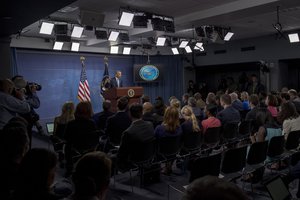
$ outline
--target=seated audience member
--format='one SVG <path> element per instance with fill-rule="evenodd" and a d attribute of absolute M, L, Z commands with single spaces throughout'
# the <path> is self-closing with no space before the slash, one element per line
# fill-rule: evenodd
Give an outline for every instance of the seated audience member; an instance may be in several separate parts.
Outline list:
<path fill-rule="evenodd" d="M 211 104 L 215 104 L 216 106 L 216 95 L 214 93 L 210 92 L 211 93 L 208 93 L 206 100 L 206 105 Z"/>
<path fill-rule="evenodd" d="M 250 199 L 243 193 L 243 191 L 234 184 L 226 181 L 217 177 L 211 176 L 204 176 L 204 177 L 194 180 L 188 187 L 182 199 L 183 200 L 246 200 Z"/>
<path fill-rule="evenodd" d="M 194 94 L 194 98 L 196 99 L 196 103 L 197 107 L 198 107 L 203 110 L 204 109 L 206 104 L 205 103 L 202 99 L 202 97 L 200 93 L 198 92 Z"/>
<path fill-rule="evenodd" d="M 281 104 L 282 102 L 282 104 L 290 101 L 290 97 L 288 93 L 280 93 L 280 96 L 282 100 Z"/>
<path fill-rule="evenodd" d="M 154 111 L 153 115 L 154 121 L 154 127 L 156 127 L 162 123 L 164 114 L 166 107 L 162 98 L 156 98 L 155 100 L 154 107 Z"/>
<path fill-rule="evenodd" d="M 177 97 L 175 96 L 171 96 L 169 99 L 169 105 L 171 105 L 171 101 L 174 99 L 177 99 Z"/>
<path fill-rule="evenodd" d="M 300 119 L 299 115 L 296 110 L 296 108 L 294 104 L 290 102 L 289 102 L 282 104 L 282 109 L 279 114 L 281 116 L 281 120 L 283 120 L 282 130 L 284 135 L 285 135 L 285 138 L 287 138 L 289 133 L 293 131 L 297 131 L 300 130 Z"/>
<path fill-rule="evenodd" d="M 291 88 L 288 92 L 288 93 L 290 97 L 290 101 L 295 104 L 297 112 L 300 113 L 300 99 L 298 95 L 296 90 L 292 89 Z"/>
<path fill-rule="evenodd" d="M 247 111 L 251 109 L 250 106 L 249 100 L 249 96 L 247 92 L 243 91 L 241 94 L 241 98 L 243 107 L 243 110 Z"/>
<path fill-rule="evenodd" d="M 207 117 L 207 119 L 206 119 L 201 122 L 202 126 L 202 132 L 205 133 L 208 128 L 221 127 L 221 123 L 219 119 L 217 118 L 216 117 L 217 111 L 217 107 L 215 105 L 211 104 L 210 104 L 205 107 L 205 113 Z"/>
<path fill-rule="evenodd" d="M 271 112 L 272 116 L 272 117 L 276 118 L 278 113 L 277 106 L 277 99 L 275 95 L 269 94 L 271 95 L 267 95 L 267 97 L 265 101 L 266 106 L 267 104 L 267 109 Z"/>
<path fill-rule="evenodd" d="M 256 94 L 252 94 L 251 96 L 250 94 L 249 101 L 250 106 L 251 110 L 246 114 L 246 116 L 245 120 L 248 121 L 254 120 L 256 119 L 256 115 L 259 104 L 259 99 L 257 95 Z"/>
<path fill-rule="evenodd" d="M 221 105 L 220 99 L 222 95 L 216 95 L 215 99 L 216 101 L 215 100 L 216 105 L 215 103 L 217 110 L 217 112 L 215 113 L 217 113 L 223 110 L 224 109 Z"/>
<path fill-rule="evenodd" d="M 148 121 L 152 123 L 154 127 L 153 109 L 153 105 L 149 102 L 145 102 L 143 105 L 143 114 L 142 118 L 144 121 Z"/>
<path fill-rule="evenodd" d="M 111 174 L 111 161 L 104 153 L 100 152 L 91 152 L 86 154 L 77 162 L 72 178 L 74 185 L 75 191 L 73 195 L 71 196 L 70 200 L 106 200 L 106 195 L 109 185 Z"/>
<path fill-rule="evenodd" d="M 231 104 L 231 99 L 230 95 L 226 94 L 222 95 L 220 100 L 221 104 L 224 109 L 217 114 L 217 118 L 221 121 L 222 126 L 223 126 L 228 123 L 239 123 L 240 121 L 240 115 L 239 111 L 232 107 Z"/>
<path fill-rule="evenodd" d="M 270 141 L 272 137 L 282 135 L 282 131 L 281 129 L 275 121 L 270 112 L 267 108 L 260 108 L 257 110 L 256 119 L 254 125 L 254 130 L 256 130 L 258 131 L 253 134 L 251 134 L 250 138 L 252 143 L 257 142 L 261 142 L 267 140 L 269 140 Z"/>
<path fill-rule="evenodd" d="M 231 101 L 232 102 L 231 105 L 232 107 L 239 111 L 243 111 L 244 110 L 243 108 L 243 104 L 238 98 L 238 97 L 237 93 L 233 92 L 234 93 L 230 93 Z"/>
<path fill-rule="evenodd" d="M 165 112 L 162 124 L 156 127 L 154 132 L 157 139 L 164 137 L 173 137 L 180 136 L 182 133 L 182 129 L 180 125 L 178 109 L 174 107 L 170 106 L 169 108 L 168 106 Z M 163 172 L 163 173 L 170 174 L 172 171 L 172 162 L 168 162 L 166 163 L 166 167 Z"/>
<path fill-rule="evenodd" d="M 282 87 L 281 92 L 282 93 L 288 93 L 289 89 L 286 87 Z"/>
<path fill-rule="evenodd" d="M 54 126 L 53 135 L 61 139 L 62 138 L 64 137 L 65 130 L 67 123 L 75 119 L 74 114 L 75 107 L 73 102 L 66 102 L 62 107 L 62 108 L 60 116 L 55 117 L 54 122 Z"/>
<path fill-rule="evenodd" d="M 117 106 L 118 110 L 117 113 L 116 113 L 107 119 L 107 121 L 105 131 L 106 134 L 109 138 L 110 143 L 113 145 L 119 145 L 120 143 L 122 133 L 130 126 L 131 122 L 131 120 L 128 115 L 127 111 L 129 102 L 127 97 L 125 96 L 118 99 Z"/>
<path fill-rule="evenodd" d="M 55 175 L 57 160 L 56 154 L 46 149 L 31 149 L 25 156 L 22 161 L 19 169 L 18 176 L 17 186 L 14 195 L 14 200 L 29 200 L 27 199 L 34 200 L 55 200 L 60 198 L 51 192 L 51 186 L 53 183 Z"/>
<path fill-rule="evenodd" d="M 197 102 L 195 98 L 194 97 L 190 97 L 188 100 L 188 105 L 191 107 L 194 114 L 199 121 L 202 121 L 204 118 L 204 114 L 202 110 L 198 107 L 197 106 Z"/>
<path fill-rule="evenodd" d="M 25 114 L 30 112 L 30 106 L 26 101 L 23 93 L 14 89 L 14 84 L 11 80 L 7 79 L 4 80 L 0 80 L 0 131 L 8 121 L 19 114 Z M 17 98 L 12 95 L 14 92 L 15 94 L 18 98 Z"/>
<path fill-rule="evenodd" d="M 189 95 L 190 94 L 187 93 L 183 94 L 182 99 L 182 106 L 188 105 L 188 101 Z"/>
<path fill-rule="evenodd" d="M 146 102 L 150 102 L 150 97 L 147 95 L 142 95 L 141 100 L 141 104 L 144 104 Z"/>
<path fill-rule="evenodd" d="M 181 102 L 177 99 L 172 99 L 170 103 L 170 107 L 171 106 L 177 109 L 179 113 L 179 115 L 180 123 L 184 121 L 183 117 L 180 111 L 181 107 Z"/>
<path fill-rule="evenodd" d="M 115 113 L 111 112 L 111 101 L 107 100 L 106 100 L 104 101 L 103 101 L 102 105 L 103 111 L 94 115 L 93 118 L 96 124 L 98 129 L 104 131 L 106 125 L 107 119 L 113 115 Z"/>
<path fill-rule="evenodd" d="M 131 105 L 129 109 L 132 122 L 128 129 L 125 130 L 122 135 L 121 142 L 117 157 L 118 163 L 118 168 L 125 169 L 126 169 L 131 166 L 131 158 L 134 157 L 142 157 L 142 155 L 139 155 L 139 150 L 144 147 L 142 146 L 146 143 L 153 141 L 155 139 L 154 134 L 153 124 L 149 122 L 142 120 L 143 109 L 142 105 L 135 103 Z M 143 152 L 145 151 L 140 151 Z"/>
<path fill-rule="evenodd" d="M 67 166 L 66 165 L 67 169 L 66 175 L 70 175 L 71 171 L 73 167 L 72 157 L 74 153 L 74 150 L 78 151 L 81 153 L 89 149 L 82 149 L 83 147 L 87 148 L 88 144 L 85 144 L 89 139 L 92 133 L 96 131 L 96 126 L 94 122 L 91 117 L 93 112 L 92 107 L 90 102 L 81 102 L 76 106 L 75 113 L 75 120 L 70 121 L 67 125 L 64 138 L 66 142 L 65 149 L 66 162 Z"/>
<path fill-rule="evenodd" d="M 0 154 L 1 158 L 0 173 L 0 177 L 1 181 L 5 184 L 0 187 L 0 194 L 1 198 L 5 199 L 9 199 L 9 198 L 16 186 L 17 174 L 20 164 L 24 156 L 29 149 L 29 139 L 27 133 L 27 123 L 25 119 L 18 117 L 14 117 L 5 125 L 1 133 L 0 138 Z"/>

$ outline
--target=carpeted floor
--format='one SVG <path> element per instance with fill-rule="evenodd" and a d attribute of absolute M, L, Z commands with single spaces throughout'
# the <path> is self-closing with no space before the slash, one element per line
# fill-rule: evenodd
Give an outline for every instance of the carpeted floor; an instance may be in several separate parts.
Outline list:
<path fill-rule="evenodd" d="M 149 184 L 143 187 L 140 187 L 139 175 L 136 171 L 132 173 L 132 179 L 131 181 L 129 172 L 119 174 L 112 178 L 110 188 L 106 199 L 116 200 L 120 199 L 125 200 L 164 200 L 168 199 L 173 200 L 180 200 L 183 194 L 184 188 L 188 183 L 189 174 L 188 171 L 184 174 L 181 173 L 180 169 L 176 169 L 174 166 L 175 173 L 170 176 L 160 175 L 160 181 L 156 183 Z M 238 187 L 243 188 L 246 194 L 248 195 L 250 199 L 255 199 L 259 200 L 266 199 L 271 199 L 269 195 L 264 186 L 260 183 L 253 185 L 253 192 L 249 183 L 243 184 L 245 183 L 237 179 L 236 183 Z M 50 141 L 48 136 L 46 135 L 41 136 L 34 132 L 33 137 L 32 148 L 45 148 L 53 150 L 53 146 Z M 70 180 L 64 178 L 64 169 L 58 166 L 57 170 L 57 174 L 55 184 L 63 187 L 70 188 Z M 290 191 L 294 198 L 297 191 L 298 185 L 298 181 L 295 181 L 290 184 Z M 266 168 L 265 172 L 264 179 L 267 179 L 274 176 L 279 172 L 272 172 Z"/>

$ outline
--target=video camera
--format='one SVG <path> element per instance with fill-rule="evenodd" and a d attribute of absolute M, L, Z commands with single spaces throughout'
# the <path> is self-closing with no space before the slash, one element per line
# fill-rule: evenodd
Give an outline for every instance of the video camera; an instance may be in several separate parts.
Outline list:
<path fill-rule="evenodd" d="M 36 89 L 36 91 L 40 91 L 42 88 L 43 87 L 39 84 L 34 82 L 27 82 L 27 84 L 25 88 L 26 90 L 26 94 L 31 94 L 32 92 L 32 88 L 35 87 Z"/>

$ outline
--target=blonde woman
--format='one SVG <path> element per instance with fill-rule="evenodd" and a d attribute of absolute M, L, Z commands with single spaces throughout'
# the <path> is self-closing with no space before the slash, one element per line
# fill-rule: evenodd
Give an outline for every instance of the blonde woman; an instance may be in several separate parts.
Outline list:
<path fill-rule="evenodd" d="M 185 106 L 181 109 L 181 113 L 185 121 L 181 126 L 183 131 L 183 134 L 188 134 L 194 132 L 200 132 L 199 123 L 194 113 L 193 112 L 192 108 L 189 106 Z"/>
<path fill-rule="evenodd" d="M 54 129 L 53 133 L 55 137 L 56 136 L 60 138 L 63 138 L 64 134 L 64 131 L 67 123 L 70 121 L 75 119 L 74 115 L 75 107 L 73 102 L 69 101 L 66 101 L 62 107 L 62 108 L 60 116 L 55 117 L 54 122 Z"/>

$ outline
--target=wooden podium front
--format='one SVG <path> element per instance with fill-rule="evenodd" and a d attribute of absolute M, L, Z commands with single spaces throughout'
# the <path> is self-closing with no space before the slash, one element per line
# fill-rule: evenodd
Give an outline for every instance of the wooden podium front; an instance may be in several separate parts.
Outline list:
<path fill-rule="evenodd" d="M 103 96 L 105 99 L 106 100 L 110 100 L 112 105 L 111 111 L 116 112 L 117 110 L 117 101 L 120 97 L 124 96 L 128 96 L 130 98 L 129 103 L 129 105 L 135 102 L 139 103 L 140 102 L 140 98 L 143 94 L 143 87 L 121 87 L 117 88 L 112 88 L 107 91 L 103 94 Z"/>

